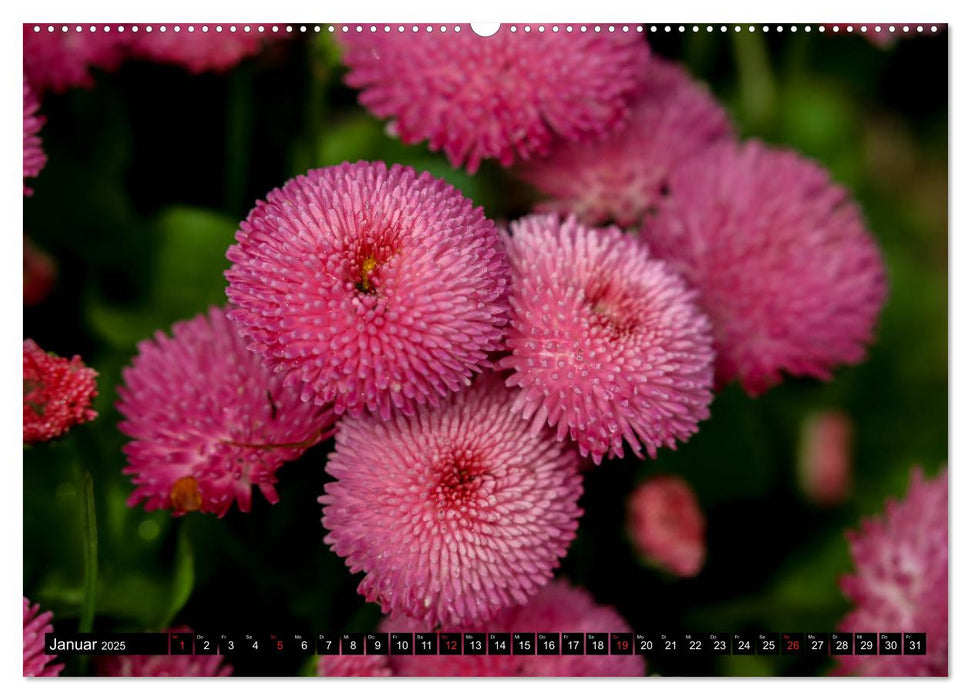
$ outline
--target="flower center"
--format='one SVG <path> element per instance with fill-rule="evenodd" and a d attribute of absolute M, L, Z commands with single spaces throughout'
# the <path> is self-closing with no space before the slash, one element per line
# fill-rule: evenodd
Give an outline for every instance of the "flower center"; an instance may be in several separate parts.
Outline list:
<path fill-rule="evenodd" d="M 634 333 L 638 325 L 638 314 L 631 299 L 621 290 L 607 283 L 600 283 L 585 292 L 585 301 L 593 316 L 592 325 L 607 330 L 612 338 L 626 337 Z"/>
<path fill-rule="evenodd" d="M 173 509 L 178 512 L 189 512 L 198 511 L 202 505 L 202 499 L 197 480 L 192 476 L 186 476 L 179 479 L 174 483 L 170 492 L 170 497 Z"/>
<path fill-rule="evenodd" d="M 401 221 L 385 213 L 370 211 L 359 212 L 355 219 L 352 231 L 348 231 L 343 252 L 346 278 L 361 295 L 376 296 L 382 293 L 382 287 L 391 261 L 400 251 L 401 245 L 404 241 Z"/>
<path fill-rule="evenodd" d="M 372 283 L 370 279 L 372 273 L 378 266 L 377 260 L 372 256 L 368 256 L 361 262 L 356 287 L 358 291 L 367 294 L 373 294 L 375 291 Z"/>
<path fill-rule="evenodd" d="M 460 510 L 471 504 L 476 500 L 483 477 L 487 470 L 478 452 L 467 448 L 453 448 L 436 466 L 434 470 L 438 476 L 438 480 L 432 492 L 432 498 L 439 510 Z"/>

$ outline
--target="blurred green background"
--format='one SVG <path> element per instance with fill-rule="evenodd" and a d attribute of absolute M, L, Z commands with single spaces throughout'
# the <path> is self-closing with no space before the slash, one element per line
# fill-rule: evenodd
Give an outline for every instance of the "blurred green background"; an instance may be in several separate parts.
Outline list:
<path fill-rule="evenodd" d="M 58 261 L 57 289 L 42 305 L 24 309 L 24 333 L 50 352 L 80 355 L 99 372 L 98 419 L 58 441 L 24 449 L 24 593 L 54 613 L 55 630 L 86 629 L 84 560 L 95 556 L 82 524 L 83 472 L 90 472 L 98 527 L 92 627 L 100 631 L 143 631 L 184 623 L 200 631 L 369 631 L 381 615 L 354 592 L 359 580 L 323 545 L 319 503 L 329 442 L 279 470 L 280 503 L 272 507 L 257 495 L 250 515 L 233 508 L 224 519 L 195 514 L 180 519 L 124 505 L 132 486 L 124 475 L 115 390 L 139 340 L 225 300 L 225 253 L 238 224 L 259 197 L 306 169 L 360 159 L 405 163 L 447 179 L 499 221 L 527 214 L 534 195 L 491 162 L 473 176 L 452 170 L 442 156 L 392 140 L 342 83 L 338 53 L 326 33 L 277 42 L 227 74 L 193 76 L 177 68 L 129 61 L 115 74 L 97 74 L 96 88 L 43 98 L 43 144 L 50 161 L 24 202 L 25 233 Z M 948 51 L 946 34 L 907 38 L 881 49 L 857 35 L 722 33 L 646 33 L 654 51 L 682 62 L 725 103 L 741 135 L 790 146 L 822 162 L 858 199 L 883 252 L 890 279 L 890 294 L 867 362 L 838 371 L 832 383 L 792 380 L 754 401 L 733 385 L 716 397 L 711 418 L 688 443 L 651 461 L 609 462 L 585 476 L 584 519 L 560 574 L 592 591 L 599 602 L 612 605 L 639 631 L 831 631 L 848 608 L 836 581 L 851 565 L 843 533 L 905 489 L 912 464 L 935 473 L 947 460 L 947 207 Z M 655 473 L 680 473 L 695 487 L 708 519 L 708 561 L 697 579 L 676 581 L 638 563 L 624 532 L 625 497 L 637 482 Z M 844 410 L 854 421 L 852 496 L 837 508 L 811 506 L 797 488 L 796 468 L 800 425 L 811 412 Z M 665 675 L 813 675 L 827 672 L 830 661 L 806 657 L 726 657 L 699 660 L 651 659 L 649 672 Z M 311 664 L 295 659 L 234 661 L 236 675 L 307 674 Z M 87 673 L 82 660 L 70 659 L 64 674 Z"/>

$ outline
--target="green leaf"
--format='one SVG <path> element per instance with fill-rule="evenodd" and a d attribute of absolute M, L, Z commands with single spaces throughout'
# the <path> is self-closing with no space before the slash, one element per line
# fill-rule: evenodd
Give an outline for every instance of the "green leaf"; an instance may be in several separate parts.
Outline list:
<path fill-rule="evenodd" d="M 165 316 L 154 309 L 128 309 L 115 306 L 93 295 L 85 301 L 86 320 L 102 340 L 115 347 L 122 348 L 132 348 L 139 341 L 152 335 L 154 331 L 165 326 Z"/>
<path fill-rule="evenodd" d="M 859 116 L 851 99 L 834 83 L 807 79 L 787 85 L 781 115 L 783 128 L 788 144 L 817 157 L 835 155 L 842 149 L 852 145 L 859 136 L 858 132 Z"/>
<path fill-rule="evenodd" d="M 99 592 L 97 606 L 99 617 L 115 618 L 125 621 L 124 627 L 139 631 L 161 629 L 160 624 L 167 613 L 166 602 L 169 598 L 166 583 L 159 575 L 135 571 L 114 576 L 100 577 L 99 582 Z"/>
<path fill-rule="evenodd" d="M 383 123 L 366 114 L 355 113 L 332 124 L 319 145 L 315 167 L 358 161 L 362 159 L 389 163 L 397 163 L 410 166 L 420 173 L 426 171 L 454 186 L 477 205 L 483 205 L 488 211 L 494 204 L 495 198 L 488 189 L 484 179 L 470 175 L 464 171 L 453 168 L 443 155 L 429 151 L 426 144 L 405 145 L 396 138 L 389 136 Z"/>
<path fill-rule="evenodd" d="M 739 677 L 764 677 L 777 675 L 770 660 L 771 657 L 752 655 L 732 655 L 720 657 L 722 669 L 720 675 Z"/>
<path fill-rule="evenodd" d="M 382 124 L 370 116 L 362 114 L 355 114 L 331 125 L 329 136 L 321 141 L 317 155 L 317 166 L 334 165 L 347 161 L 353 162 L 359 159 L 362 154 L 372 153 L 382 149 L 387 150 L 401 146 L 395 143 L 382 143 L 390 140 L 383 132 Z"/>
<path fill-rule="evenodd" d="M 166 310 L 184 317 L 197 313 L 210 305 L 224 305 L 226 283 L 222 273 L 230 266 L 225 256 L 227 248 L 233 243 L 237 222 L 223 215 L 202 209 L 183 207 L 174 207 L 165 211 L 159 218 L 161 242 L 157 257 L 154 297 Z"/>
<path fill-rule="evenodd" d="M 337 43 L 333 39 L 329 33 L 322 32 L 317 34 L 310 45 L 310 55 L 312 67 L 316 70 L 324 71 L 326 73 L 341 67 L 341 50 Z"/>
<path fill-rule="evenodd" d="M 131 306 L 116 305 L 102 298 L 99 293 L 90 292 L 85 304 L 87 319 L 98 334 L 112 346 L 128 348 L 160 329 L 167 329 L 174 322 L 192 317 L 214 305 L 226 304 L 224 272 L 229 264 L 225 256 L 227 248 L 233 243 L 237 222 L 221 214 L 203 209 L 178 206 L 165 210 L 150 229 L 156 238 L 151 269 L 152 278 L 146 300 Z"/>
<path fill-rule="evenodd" d="M 320 658 L 318 655 L 312 655 L 307 657 L 298 670 L 297 675 L 301 677 L 317 677 L 317 668 Z"/>

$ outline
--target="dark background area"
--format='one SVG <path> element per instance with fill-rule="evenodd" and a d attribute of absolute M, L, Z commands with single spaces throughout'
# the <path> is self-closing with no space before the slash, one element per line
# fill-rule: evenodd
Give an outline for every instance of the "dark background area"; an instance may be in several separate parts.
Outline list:
<path fill-rule="evenodd" d="M 184 623 L 201 632 L 372 631 L 381 613 L 354 592 L 358 581 L 323 543 L 319 503 L 329 442 L 278 471 L 280 502 L 271 507 L 258 494 L 248 515 L 234 507 L 224 518 L 193 514 L 181 519 L 124 505 L 132 485 L 124 475 L 115 390 L 139 340 L 225 300 L 224 255 L 238 223 L 265 193 L 306 169 L 358 159 L 404 162 L 448 179 L 496 219 L 509 220 L 527 213 L 534 197 L 508 173 L 489 162 L 474 176 L 452 170 L 442 156 L 392 140 L 340 82 L 342 71 L 329 36 L 309 34 L 274 43 L 227 74 L 191 75 L 178 68 L 131 61 L 115 74 L 97 73 L 96 87 L 43 98 L 43 146 L 50 159 L 24 204 L 25 233 L 58 261 L 57 288 L 42 305 L 24 309 L 24 336 L 61 355 L 79 354 L 99 372 L 98 419 L 56 442 L 24 449 L 24 592 L 54 614 L 55 630 L 75 631 L 84 591 L 77 474 L 83 466 L 94 476 L 99 538 L 95 631 L 148 631 Z M 905 490 L 913 464 L 935 473 L 947 461 L 947 35 L 907 37 L 883 49 L 860 37 L 787 31 L 781 34 L 646 33 L 654 52 L 683 62 L 725 104 L 741 134 L 789 146 L 823 163 L 857 198 L 885 257 L 892 288 L 867 362 L 839 370 L 831 384 L 791 379 L 754 401 L 733 385 L 717 396 L 709 419 L 689 442 L 646 463 L 632 458 L 608 461 L 585 476 L 581 529 L 558 574 L 589 589 L 600 603 L 614 605 L 636 631 L 831 631 L 848 608 L 836 580 L 852 567 L 843 533 Z M 639 562 L 624 533 L 625 498 L 637 482 L 655 473 L 681 474 L 695 487 L 708 519 L 708 561 L 696 579 L 674 580 Z M 854 420 L 854 490 L 846 503 L 828 510 L 809 504 L 796 485 L 800 427 L 812 411 L 843 410 Z M 649 672 L 665 675 L 812 675 L 826 673 L 830 662 L 805 656 L 651 660 Z M 237 676 L 308 673 L 307 659 L 233 661 Z M 65 675 L 88 672 L 80 660 L 70 658 Z"/>

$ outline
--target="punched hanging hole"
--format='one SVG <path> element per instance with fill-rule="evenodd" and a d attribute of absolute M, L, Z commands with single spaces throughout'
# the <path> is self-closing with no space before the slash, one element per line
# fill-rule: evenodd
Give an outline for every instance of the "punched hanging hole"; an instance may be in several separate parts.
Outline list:
<path fill-rule="evenodd" d="M 477 35 L 481 37 L 489 37 L 497 33 L 501 27 L 500 23 L 472 23 L 471 26 L 472 31 Z"/>

